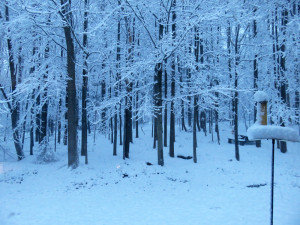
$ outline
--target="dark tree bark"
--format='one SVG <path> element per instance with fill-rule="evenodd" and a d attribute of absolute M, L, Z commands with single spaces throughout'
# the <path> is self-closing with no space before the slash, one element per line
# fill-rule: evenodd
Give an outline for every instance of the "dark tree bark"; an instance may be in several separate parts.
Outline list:
<path fill-rule="evenodd" d="M 235 157 L 238 162 L 240 159 L 239 151 L 238 138 L 238 90 L 237 92 L 238 84 L 238 77 L 237 68 L 239 64 L 239 42 L 238 44 L 239 39 L 240 25 L 237 25 L 235 35 L 236 33 L 235 42 L 235 69 L 234 86 L 235 90 L 234 95 L 234 128 L 235 146 Z"/>
<path fill-rule="evenodd" d="M 197 105 L 197 97 L 195 94 L 194 98 L 193 107 L 194 111 L 193 120 L 193 159 L 194 163 L 197 163 L 197 138 L 196 129 L 197 113 L 196 107 Z"/>
<path fill-rule="evenodd" d="M 68 111 L 69 110 L 66 110 L 65 115 L 64 113 L 65 120 L 64 129 L 63 144 L 66 145 L 68 144 Z M 66 93 L 65 104 L 66 109 L 67 109 L 68 109 L 68 92 L 67 88 L 68 90 L 68 86 L 66 89 Z"/>
<path fill-rule="evenodd" d="M 157 118 L 154 117 L 153 120 L 153 149 L 156 149 L 157 139 Z"/>
<path fill-rule="evenodd" d="M 61 107 L 62 103 L 61 96 L 59 100 L 58 113 L 58 122 L 57 120 L 58 125 L 57 130 L 58 130 L 57 139 L 57 143 L 60 144 L 61 142 L 61 128 L 62 128 L 61 124 L 62 126 L 61 121 Z"/>
<path fill-rule="evenodd" d="M 30 121 L 30 155 L 33 155 L 34 139 L 34 108 L 32 107 L 30 111 L 31 112 Z M 34 102 L 35 96 L 35 89 L 34 91 L 33 89 L 31 98 L 32 102 Z M 35 70 L 35 66 L 32 66 L 30 69 L 30 74 L 32 74 Z M 37 48 L 35 46 L 33 49 L 32 55 L 35 56 Z"/>
<path fill-rule="evenodd" d="M 229 79 L 229 83 L 232 79 L 232 65 L 231 48 L 231 26 L 230 22 L 228 22 L 227 33 L 227 41 L 228 59 L 228 67 Z M 234 115 L 234 98 L 233 98 L 229 107 L 230 125 L 233 125 L 233 119 L 232 119 Z M 230 84 L 229 85 L 230 87 Z"/>
<path fill-rule="evenodd" d="M 188 127 L 191 128 L 192 124 L 192 97 L 191 98 L 190 93 L 189 91 L 189 96 L 187 97 L 188 101 L 187 106 L 187 111 L 188 123 Z M 187 70 L 187 72 L 188 86 L 190 90 L 191 82 L 191 71 L 189 67 Z M 191 54 L 191 49 L 190 52 Z"/>
<path fill-rule="evenodd" d="M 193 101 L 193 159 L 194 163 L 197 163 L 197 132 L 196 127 L 197 122 L 198 110 L 197 95 L 195 95 Z M 194 50 L 196 66 L 196 70 L 197 72 L 199 71 L 199 67 L 198 65 L 199 61 L 200 45 L 199 32 L 199 28 L 197 27 L 195 27 L 194 33 L 195 31 L 194 38 Z"/>
<path fill-rule="evenodd" d="M 121 52 L 120 43 L 121 27 L 120 18 L 118 18 L 117 35 L 117 47 L 116 62 L 117 60 L 116 67 L 116 84 L 118 85 L 115 85 L 114 94 L 116 98 L 118 95 L 118 91 L 120 91 L 121 85 L 119 84 L 120 80 L 120 61 L 121 57 L 120 52 Z M 113 150 L 113 154 L 114 156 L 117 155 L 117 140 L 118 118 L 118 114 L 120 114 L 120 107 L 117 107 L 121 105 L 119 104 L 117 104 L 115 109 L 114 120 L 114 137 Z M 122 143 L 122 139 L 121 126 L 122 128 L 121 121 L 121 115 L 120 117 L 120 146 Z M 121 5 L 121 1 L 119 0 L 118 1 L 118 6 L 120 6 Z"/>
<path fill-rule="evenodd" d="M 280 94 L 282 101 L 286 104 L 288 104 L 287 98 L 288 96 L 287 94 L 288 82 L 285 75 L 286 71 L 286 58 L 285 54 L 286 50 L 286 29 L 288 21 L 288 10 L 284 8 L 281 14 L 282 14 L 281 23 L 282 34 L 284 38 L 283 37 L 282 43 L 280 47 L 281 54 L 280 55 Z M 286 153 L 287 151 L 287 143 L 284 141 L 280 141 L 280 149 L 282 153 Z M 285 124 L 281 117 L 281 126 L 285 126 Z"/>
<path fill-rule="evenodd" d="M 88 69 L 87 58 L 88 56 L 85 52 L 84 56 L 83 69 L 83 74 L 82 95 L 82 120 L 81 149 L 81 155 L 86 157 L 85 158 L 85 164 L 88 164 L 87 143 L 87 108 L 86 110 L 87 105 L 86 103 L 87 99 L 88 79 Z M 88 25 L 88 0 L 85 0 L 84 3 L 85 12 L 84 13 L 84 19 L 83 26 L 84 30 L 83 39 L 83 47 L 86 49 L 88 45 L 88 39 L 87 35 Z"/>
<path fill-rule="evenodd" d="M 215 131 L 217 134 L 217 139 L 219 146 L 220 144 L 220 139 L 219 124 L 219 110 L 218 112 L 219 106 L 219 93 L 217 92 L 215 93 L 217 100 L 215 104 L 215 109 L 216 107 L 215 112 Z M 218 81 L 217 84 L 219 84 Z"/>
<path fill-rule="evenodd" d="M 253 85 L 254 91 L 257 91 L 258 89 L 258 83 L 257 85 L 258 79 L 258 62 L 257 57 L 258 57 L 257 53 L 255 53 L 253 63 Z M 257 35 L 257 22 L 254 18 L 253 25 L 253 38 L 255 39 Z M 254 107 L 254 123 L 256 120 L 256 107 Z M 256 7 L 254 10 L 254 14 L 256 11 Z"/>
<path fill-rule="evenodd" d="M 47 88 L 45 88 L 43 95 L 44 102 L 42 106 L 41 118 L 40 125 L 40 132 L 39 143 L 43 142 L 41 141 L 47 142 L 47 138 L 48 120 L 48 105 L 47 92 Z M 49 44 L 47 44 L 45 51 L 45 59 L 49 58 Z M 43 76 L 44 81 L 46 82 L 48 76 L 48 72 L 46 72 Z M 46 68 L 48 67 L 47 65 Z"/>
<path fill-rule="evenodd" d="M 122 117 L 121 113 L 122 115 L 121 110 L 121 105 L 120 103 L 119 116 L 119 124 L 120 138 L 120 145 L 123 145 L 122 136 L 122 125 L 123 127 L 122 122 Z"/>
<path fill-rule="evenodd" d="M 113 126 L 114 132 L 113 147 L 113 155 L 116 156 L 117 154 L 117 128 L 118 130 L 117 125 L 118 121 L 117 118 L 117 114 L 115 111 L 114 118 L 114 128 Z"/>
<path fill-rule="evenodd" d="M 171 98 L 172 98 L 170 106 L 170 137 L 169 143 L 170 141 L 169 148 L 169 153 L 170 157 L 174 157 L 174 153 L 175 131 L 175 111 L 174 107 L 175 87 L 175 74 L 176 76 L 175 69 L 175 54 L 173 53 L 171 64 Z M 173 2 L 172 9 L 173 7 L 172 16 L 172 28 L 171 26 L 172 32 L 172 39 L 174 43 L 176 36 L 176 0 L 173 0 Z"/>
<path fill-rule="evenodd" d="M 139 138 L 139 124 L 138 111 L 139 103 L 138 105 L 139 97 L 139 91 L 137 91 L 136 94 L 136 108 L 135 106 L 136 110 L 135 125 L 135 130 L 136 132 L 135 137 L 138 138 Z M 137 90 L 139 86 L 139 82 L 137 82 Z"/>
<path fill-rule="evenodd" d="M 131 131 L 130 122 L 129 122 L 132 118 L 130 116 L 130 110 L 128 105 L 132 103 L 129 103 L 128 100 L 128 96 L 126 96 L 125 99 L 124 119 L 124 136 L 123 153 L 123 159 L 128 158 L 129 158 L 130 139 L 130 129 Z M 127 91 L 129 91 L 128 89 Z"/>
<path fill-rule="evenodd" d="M 164 133 L 164 147 L 167 147 L 167 136 L 168 128 L 167 130 L 168 118 L 168 105 L 167 100 L 164 105 L 164 127 L 163 131 Z M 168 78 L 166 66 L 167 65 L 167 61 L 165 58 L 164 65 L 165 65 L 164 68 L 164 95 L 165 99 L 167 99 L 168 87 Z"/>
<path fill-rule="evenodd" d="M 64 20 L 64 25 L 63 29 L 64 29 L 65 38 L 67 49 L 67 71 L 69 79 L 68 78 L 67 84 L 68 106 L 67 111 L 68 109 L 68 166 L 73 168 L 73 169 L 78 167 L 79 163 L 77 148 L 77 125 L 78 119 L 77 121 L 76 102 L 76 96 L 75 73 L 75 54 L 74 41 L 72 35 L 73 17 L 71 9 L 71 0 L 61 0 L 63 20 Z"/>
<path fill-rule="evenodd" d="M 30 124 L 30 155 L 33 155 L 34 139 L 34 113 L 33 106 L 30 111 L 31 111 Z M 32 98 L 31 98 L 34 103 L 34 97 L 35 93 L 34 89 L 32 93 Z"/>
<path fill-rule="evenodd" d="M 13 133 L 13 138 L 16 151 L 18 158 L 18 160 L 22 160 L 25 156 L 22 147 L 20 138 L 19 129 L 17 128 L 19 120 L 19 104 L 16 104 L 16 100 L 14 96 L 12 96 L 12 101 L 11 106 L 9 103 L 9 107 L 11 115 L 11 121 Z M 8 36 L 7 41 L 7 42 L 9 57 L 9 65 L 11 81 L 11 89 L 13 93 L 16 89 L 17 79 L 17 75 L 15 69 L 14 57 L 13 52 L 13 48 L 12 43 L 10 38 Z M 7 4 L 5 7 L 5 14 L 6 22 L 9 22 L 9 12 Z M 4 94 L 4 91 L 1 87 L 1 89 Z"/>
<path fill-rule="evenodd" d="M 158 161 L 158 165 L 162 166 L 164 165 L 163 150 L 163 142 L 162 137 L 163 133 L 162 126 L 162 72 L 163 74 L 162 62 L 157 62 L 155 66 L 155 70 L 154 83 L 155 81 L 154 88 L 154 102 L 155 106 L 154 109 L 155 115 L 157 122 L 156 129 L 157 127 L 157 145 Z M 159 23 L 159 39 L 161 40 L 163 36 L 163 25 L 160 20 Z"/>
<path fill-rule="evenodd" d="M 157 122 L 156 126 L 157 130 L 157 145 L 158 161 L 158 165 L 164 166 L 162 165 L 164 165 L 162 136 L 162 89 L 162 63 L 157 63 L 155 67 L 155 81 L 156 79 L 155 86 L 155 114 Z M 160 25 L 160 30 L 162 29 L 162 25 Z"/>
<path fill-rule="evenodd" d="M 132 143 L 132 84 L 133 86 L 132 81 L 128 78 L 127 77 L 125 81 L 126 87 L 125 108 L 124 111 L 124 136 L 123 155 L 123 159 L 128 158 L 129 158 L 129 154 L 130 142 Z M 127 45 L 128 45 L 126 61 L 128 67 L 129 66 L 133 63 L 132 55 L 133 51 L 134 35 L 133 31 L 131 29 L 131 20 L 129 17 L 125 17 L 125 20 L 127 32 Z M 134 20 L 133 22 L 133 27 L 134 25 Z"/>
<path fill-rule="evenodd" d="M 40 143 L 41 137 L 40 139 L 41 133 L 41 114 L 38 112 L 36 115 L 36 121 L 35 136 L 35 141 L 39 143 Z M 36 103 L 35 101 L 36 107 L 38 107 L 40 106 L 40 95 L 38 95 L 36 99 Z"/>
<path fill-rule="evenodd" d="M 102 108 L 101 119 L 101 132 L 106 134 L 106 108 L 104 108 L 103 110 Z M 104 76 L 102 81 L 101 84 L 101 97 L 102 101 L 105 101 L 106 89 L 106 85 L 105 76 Z M 102 68 L 104 71 L 105 65 L 105 63 L 102 64 Z"/>

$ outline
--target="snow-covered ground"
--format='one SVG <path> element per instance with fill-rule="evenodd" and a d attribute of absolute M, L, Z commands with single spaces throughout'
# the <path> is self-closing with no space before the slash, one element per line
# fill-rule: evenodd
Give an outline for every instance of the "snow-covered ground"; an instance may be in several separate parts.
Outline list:
<path fill-rule="evenodd" d="M 65 146 L 58 146 L 57 154 L 60 161 L 49 164 L 35 164 L 35 156 L 31 156 L 26 152 L 27 158 L 19 163 L 7 155 L 5 161 L 0 150 L 0 225 L 6 225 L 148 225 L 213 225 L 217 224 L 228 225 L 256 225 L 269 224 L 270 216 L 271 140 L 262 141 L 262 148 L 257 148 L 253 146 L 240 146 L 240 153 L 241 161 L 237 162 L 234 158 L 234 145 L 227 143 L 228 129 L 221 129 L 221 145 L 211 141 L 211 135 L 205 137 L 203 133 L 198 134 L 198 163 L 194 164 L 192 160 L 186 160 L 178 158 L 169 158 L 168 153 L 168 148 L 164 148 L 165 167 L 157 166 L 157 152 L 152 147 L 151 126 L 144 126 L 139 139 L 134 139 L 134 143 L 131 147 L 129 160 L 122 160 L 122 148 L 118 145 L 118 156 L 112 156 L 112 146 L 107 139 L 99 135 L 94 146 L 90 136 L 89 153 L 89 165 L 85 165 L 82 157 L 79 169 L 71 170 L 67 168 L 67 154 Z M 300 225 L 300 144 L 288 142 L 288 153 L 282 154 L 277 148 L 275 155 L 275 188 L 274 211 L 274 225 Z M 177 130 L 176 137 L 175 154 L 192 155 L 192 133 L 181 132 Z M 149 166 L 145 162 L 149 162 L 155 165 Z"/>

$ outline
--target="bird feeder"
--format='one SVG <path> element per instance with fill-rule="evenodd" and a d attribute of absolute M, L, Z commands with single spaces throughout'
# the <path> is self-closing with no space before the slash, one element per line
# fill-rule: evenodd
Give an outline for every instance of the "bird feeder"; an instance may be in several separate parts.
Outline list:
<path fill-rule="evenodd" d="M 272 139 L 272 152 L 271 175 L 271 190 L 270 213 L 270 225 L 273 225 L 273 208 L 274 200 L 273 202 L 274 196 L 274 168 L 275 154 L 274 150 L 275 140 L 283 141 L 282 140 L 286 141 L 299 142 L 300 138 L 297 131 L 291 128 L 278 126 L 274 125 L 267 125 L 267 105 L 268 97 L 266 93 L 262 91 L 257 91 L 254 96 L 254 98 L 257 103 L 257 119 L 254 125 L 251 126 L 247 131 L 248 136 L 249 140 L 253 140 Z"/>
<path fill-rule="evenodd" d="M 254 96 L 254 98 L 257 103 L 257 119 L 256 124 L 263 125 L 267 125 L 267 107 L 268 97 L 266 93 L 262 91 L 257 91 Z"/>

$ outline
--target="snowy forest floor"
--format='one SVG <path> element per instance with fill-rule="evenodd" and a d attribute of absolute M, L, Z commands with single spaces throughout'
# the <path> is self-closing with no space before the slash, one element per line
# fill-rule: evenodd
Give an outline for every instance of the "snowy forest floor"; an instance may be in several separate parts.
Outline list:
<path fill-rule="evenodd" d="M 92 134 L 89 138 L 89 165 L 84 165 L 84 158 L 80 157 L 80 167 L 74 170 L 68 169 L 66 146 L 58 145 L 57 154 L 59 160 L 53 163 L 45 164 L 36 164 L 36 156 L 29 156 L 29 151 L 25 152 L 27 157 L 23 160 L 18 162 L 8 156 L 4 159 L 4 154 L 0 150 L 0 225 L 66 225 L 70 224 L 79 225 L 162 225 L 168 224 L 177 225 L 252 225 L 269 224 L 270 214 L 271 147 L 271 140 L 262 141 L 262 148 L 257 148 L 253 146 L 240 146 L 240 153 L 241 161 L 237 162 L 234 157 L 234 145 L 226 143 L 230 133 L 226 125 L 221 128 L 221 145 L 211 141 L 211 135 L 204 136 L 203 132 L 198 133 L 198 163 L 194 164 L 192 160 L 186 160 L 178 158 L 169 158 L 168 153 L 168 148 L 164 148 L 165 167 L 157 166 L 157 151 L 152 148 L 151 127 L 144 124 L 139 140 L 135 138 L 130 150 L 130 159 L 123 161 L 122 156 L 122 147 L 118 145 L 118 156 L 112 156 L 112 144 L 104 137 L 99 134 L 94 145 Z M 275 188 L 274 211 L 274 225 L 300 225 L 300 144 L 288 142 L 288 153 L 282 154 L 277 148 L 275 152 Z M 192 155 L 192 133 L 176 131 L 175 155 Z M 148 166 L 145 162 L 151 162 L 153 166 Z"/>

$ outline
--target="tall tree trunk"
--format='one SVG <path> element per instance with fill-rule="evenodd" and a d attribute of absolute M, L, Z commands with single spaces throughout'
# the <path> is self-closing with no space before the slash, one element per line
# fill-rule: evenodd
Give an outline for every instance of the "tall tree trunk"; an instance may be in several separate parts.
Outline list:
<path fill-rule="evenodd" d="M 115 87 L 115 97 L 119 96 L 118 95 L 118 90 L 120 93 L 121 89 L 121 85 L 120 82 L 121 76 L 120 71 L 121 51 L 120 43 L 121 33 L 121 27 L 120 18 L 118 18 L 117 35 L 117 48 L 116 61 L 117 59 L 116 68 L 116 81 L 117 85 Z M 118 114 L 119 116 L 119 130 L 120 135 L 119 144 L 122 145 L 122 122 L 121 109 L 121 105 L 119 102 L 116 107 L 116 109 L 114 117 L 114 129 L 115 127 L 114 135 L 113 154 L 113 155 L 117 155 L 117 132 Z M 118 6 L 122 5 L 121 4 L 121 0 L 118 0 Z"/>
<path fill-rule="evenodd" d="M 39 111 L 36 115 L 36 121 L 35 136 L 35 141 L 40 143 L 41 129 L 41 114 Z M 36 99 L 36 103 L 35 101 L 36 107 L 38 107 L 40 106 L 40 94 L 39 94 Z"/>
<path fill-rule="evenodd" d="M 286 54 L 285 56 L 286 48 L 286 28 L 288 21 L 288 10 L 284 8 L 282 12 L 282 16 L 281 23 L 283 39 L 280 48 L 281 53 L 280 56 L 280 95 L 283 102 L 288 105 L 287 97 L 288 95 L 287 94 L 288 82 L 286 76 Z M 287 151 L 287 143 L 284 141 L 280 141 L 280 149 L 282 153 L 286 153 Z M 285 122 L 284 124 L 282 117 L 281 119 L 281 126 L 285 126 Z"/>
<path fill-rule="evenodd" d="M 196 107 L 197 105 L 197 97 L 195 94 L 194 99 L 193 108 L 194 113 L 193 118 L 193 159 L 194 163 L 197 163 L 197 138 L 196 129 L 197 113 Z"/>
<path fill-rule="evenodd" d="M 139 120 L 138 111 L 139 103 L 138 105 L 139 97 L 139 91 L 137 91 L 136 94 L 136 104 L 135 102 L 136 106 L 135 104 L 136 108 L 135 106 L 136 110 L 135 125 L 136 134 L 136 136 L 135 134 L 136 138 L 139 138 Z M 137 90 L 139 86 L 139 82 L 137 82 Z"/>
<path fill-rule="evenodd" d="M 123 145 L 122 136 L 122 125 L 123 127 L 122 122 L 122 116 L 121 109 L 121 105 L 120 103 L 119 116 L 119 124 L 120 138 L 120 143 L 118 144 Z"/>
<path fill-rule="evenodd" d="M 77 121 L 76 99 L 76 95 L 75 72 L 75 52 L 74 43 L 72 35 L 73 17 L 71 7 L 71 0 L 61 0 L 63 18 L 65 23 L 63 28 L 64 30 L 65 38 L 67 49 L 67 67 L 68 79 L 67 84 L 68 106 L 67 110 L 68 112 L 68 166 L 73 168 L 73 169 L 78 167 L 79 163 L 77 148 L 77 125 L 78 119 Z"/>
<path fill-rule="evenodd" d="M 65 105 L 66 109 L 67 109 L 64 115 L 65 119 L 64 129 L 63 144 L 66 145 L 68 144 L 68 88 L 67 86 L 66 92 Z"/>
<path fill-rule="evenodd" d="M 81 155 L 86 157 L 85 158 L 85 164 L 88 164 L 87 143 L 87 108 L 86 110 L 87 105 L 86 103 L 87 99 L 88 79 L 88 68 L 87 59 L 88 55 L 84 52 L 83 73 L 82 96 L 82 117 L 81 122 L 82 120 L 81 147 Z M 87 35 L 88 25 L 88 0 L 84 0 L 84 9 L 85 7 L 84 15 L 83 30 L 84 28 L 83 41 L 83 47 L 86 49 L 88 45 L 88 39 Z"/>
<path fill-rule="evenodd" d="M 157 130 L 157 147 L 158 161 L 158 165 L 159 165 L 163 166 L 164 164 L 163 152 L 162 127 L 162 72 L 163 70 L 162 65 L 163 67 L 162 62 L 157 62 L 155 66 L 155 72 L 154 81 L 155 79 L 154 92 L 155 115 L 157 122 L 157 126 L 156 124 Z M 159 23 L 159 39 L 161 40 L 163 36 L 163 25 L 160 20 Z"/>
<path fill-rule="evenodd" d="M 167 130 L 168 116 L 168 105 L 167 101 L 165 101 L 164 108 L 164 130 L 163 128 L 164 136 L 164 147 L 167 147 L 167 134 L 168 128 Z M 164 95 L 165 99 L 167 99 L 168 87 L 168 79 L 166 65 L 167 65 L 167 61 L 165 58 L 164 65 Z"/>
<path fill-rule="evenodd" d="M 61 116 L 61 109 L 62 105 L 61 107 L 62 101 L 60 96 L 59 104 L 58 115 L 58 132 L 57 137 L 58 135 L 57 139 L 57 143 L 60 144 L 61 142 L 62 125 Z"/>
<path fill-rule="evenodd" d="M 257 85 L 258 79 L 258 62 L 257 58 L 258 56 L 256 52 L 255 53 L 253 63 L 253 85 L 254 91 L 257 91 L 258 89 L 258 83 Z M 257 33 L 257 22 L 254 18 L 253 25 L 253 38 L 256 39 Z M 256 107 L 254 107 L 254 123 L 256 120 Z M 254 14 L 256 11 L 256 7 L 254 10 Z"/>
<path fill-rule="evenodd" d="M 170 157 L 174 157 L 174 151 L 175 133 L 175 110 L 174 106 L 175 88 L 175 74 L 176 76 L 175 69 L 176 69 L 175 64 L 175 54 L 173 53 L 171 61 L 171 95 L 170 114 L 170 137 L 169 143 L 170 141 L 169 148 L 169 153 Z M 172 38 L 173 42 L 175 42 L 176 34 L 176 0 L 173 0 L 172 11 L 172 28 L 171 26 L 172 32 Z"/>
<path fill-rule="evenodd" d="M 128 78 L 127 77 L 125 81 L 126 87 L 125 108 L 124 111 L 124 136 L 123 155 L 123 159 L 128 158 L 129 158 L 129 154 L 130 142 L 132 143 L 132 84 L 133 86 L 132 81 Z M 134 33 L 131 29 L 131 20 L 129 17 L 125 17 L 125 20 L 127 32 L 127 43 L 128 47 L 127 49 L 126 64 L 128 68 L 133 62 L 132 60 L 133 49 L 134 37 Z M 134 20 L 133 22 L 133 27 L 134 25 Z"/>
<path fill-rule="evenodd" d="M 39 142 L 41 143 L 42 141 L 47 142 L 47 138 L 48 120 L 48 105 L 47 92 L 47 88 L 45 88 L 44 91 L 43 95 L 43 99 L 45 99 L 45 101 L 42 106 L 41 118 L 40 125 L 40 135 Z M 49 58 L 49 45 L 48 42 L 45 51 L 45 59 Z M 48 72 L 44 72 L 46 73 L 43 75 L 44 82 L 46 82 L 48 76 Z M 49 66 L 46 66 L 46 71 L 48 67 Z"/>
<path fill-rule="evenodd" d="M 231 83 L 232 79 L 232 64 L 231 47 L 231 26 L 230 22 L 228 22 L 227 33 L 227 42 L 228 60 L 228 64 L 229 82 L 229 87 L 231 87 L 230 81 Z M 231 104 L 229 104 L 229 109 L 230 125 L 233 125 L 233 119 L 232 119 L 234 115 L 234 97 L 231 102 Z"/>
<path fill-rule="evenodd" d="M 154 115 L 153 122 L 153 149 L 156 149 L 157 139 L 157 117 L 156 119 Z"/>
<path fill-rule="evenodd" d="M 220 140 L 219 125 L 219 113 L 218 108 L 219 110 L 219 94 L 217 91 L 215 94 L 217 99 L 215 105 L 216 109 L 215 110 L 215 131 L 217 134 L 217 139 L 219 146 L 220 144 Z"/>
<path fill-rule="evenodd" d="M 236 33 L 235 42 L 235 68 L 234 87 L 235 88 L 234 95 L 234 128 L 235 146 L 235 157 L 238 162 L 240 159 L 239 151 L 238 138 L 238 89 L 237 91 L 238 85 L 238 77 L 237 68 L 239 65 L 239 42 L 238 44 L 239 39 L 240 25 L 237 25 L 235 35 Z"/>
<path fill-rule="evenodd" d="M 106 108 L 103 108 L 101 114 L 101 133 L 105 133 L 105 137 L 106 135 Z M 105 101 L 106 89 L 106 83 L 105 76 L 104 76 L 102 81 L 101 84 L 101 97 L 102 101 Z M 104 71 L 105 65 L 103 62 L 102 66 L 102 70 Z"/>
<path fill-rule="evenodd" d="M 10 109 L 11 117 L 11 121 L 13 133 L 13 138 L 16 151 L 18 158 L 18 160 L 22 160 L 25 157 L 21 144 L 20 136 L 18 127 L 19 119 L 19 104 L 16 104 L 16 100 L 13 94 L 12 99 L 12 101 Z M 13 52 L 13 48 L 12 43 L 10 38 L 8 36 L 7 41 L 9 57 L 9 63 L 11 82 L 11 90 L 13 93 L 16 89 L 17 79 L 16 75 L 14 59 Z M 9 12 L 7 4 L 5 7 L 5 12 L 6 22 L 9 22 Z"/>

